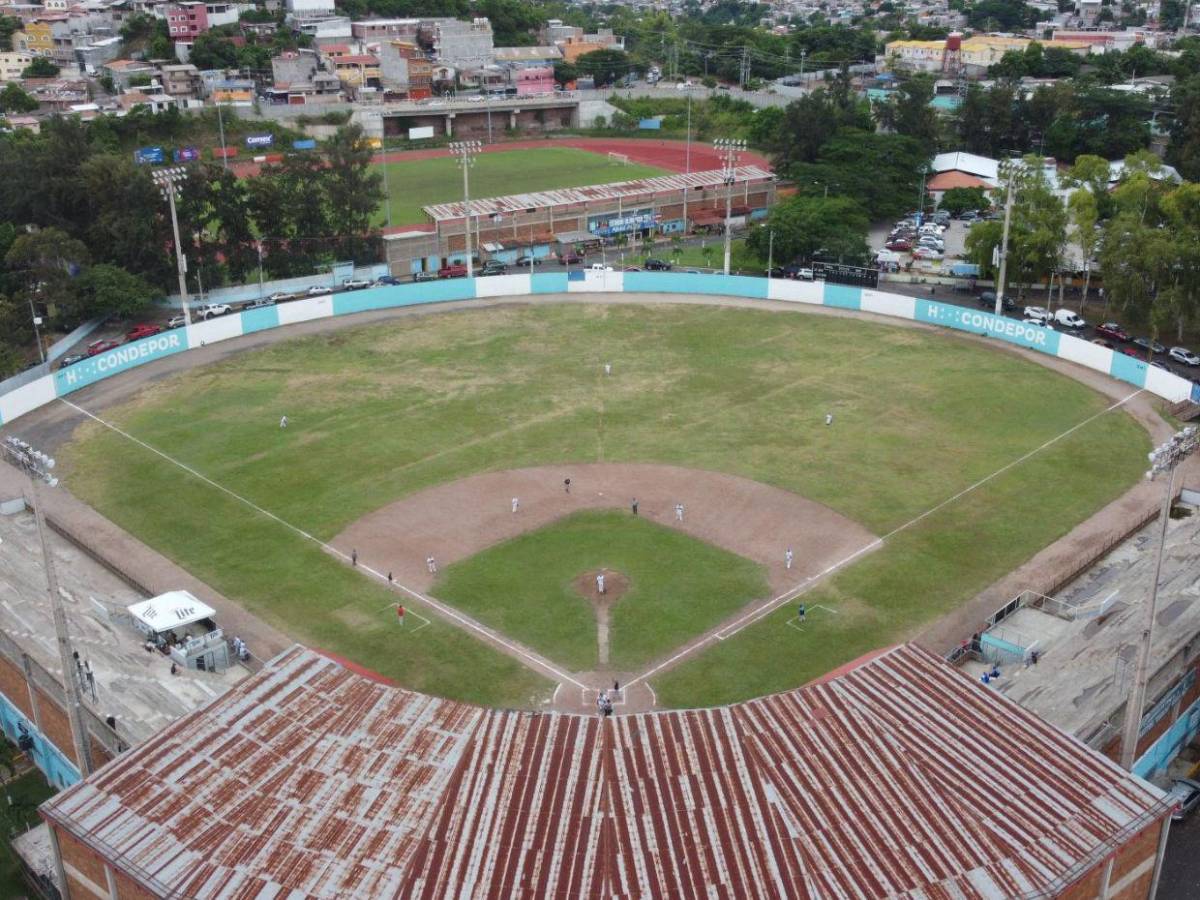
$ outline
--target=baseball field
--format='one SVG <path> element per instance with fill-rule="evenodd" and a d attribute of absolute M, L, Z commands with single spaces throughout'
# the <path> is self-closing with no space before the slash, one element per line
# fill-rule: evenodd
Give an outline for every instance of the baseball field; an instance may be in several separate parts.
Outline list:
<path fill-rule="evenodd" d="M 667 174 L 665 169 L 633 163 L 626 164 L 610 160 L 605 154 L 567 147 L 541 147 L 502 152 L 487 152 L 477 156 L 470 172 L 471 197 L 482 198 L 615 182 Z M 457 159 L 447 156 L 420 159 L 417 154 L 407 154 L 399 161 L 385 163 L 392 226 L 427 222 L 422 210 L 424 206 L 461 200 L 463 195 L 462 171 Z M 387 222 L 386 210 L 381 208 L 376 224 Z"/>
<path fill-rule="evenodd" d="M 955 608 L 1125 490 L 1141 476 L 1150 438 L 1133 420 L 1088 387 L 1018 356 L 942 333 L 835 317 L 713 306 L 573 302 L 427 313 L 291 339 L 155 382 L 102 417 L 229 491 L 222 491 L 98 423 L 82 426 L 59 456 L 68 488 L 120 525 L 299 641 L 330 650 L 420 691 L 497 705 L 538 706 L 556 686 L 495 641 L 486 643 L 431 606 L 439 603 L 570 673 L 599 671 L 646 677 L 661 705 L 699 707 L 797 686 L 873 648 L 894 643 Z M 798 623 L 793 602 L 737 618 L 806 579 L 807 620 Z M 681 647 L 717 629 L 725 639 L 667 666 Z M 605 572 L 616 596 L 596 595 L 597 572 Z M 419 617 L 397 625 L 399 601 Z M 385 571 L 412 594 L 383 581 Z"/>

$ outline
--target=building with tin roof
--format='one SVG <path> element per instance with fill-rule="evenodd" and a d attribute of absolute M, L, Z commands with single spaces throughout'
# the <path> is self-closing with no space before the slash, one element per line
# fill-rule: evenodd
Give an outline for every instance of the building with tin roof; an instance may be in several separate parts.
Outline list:
<path fill-rule="evenodd" d="M 1104 896 L 1118 900 L 1153 896 L 1172 805 L 1160 791 L 924 650 L 908 644 L 886 650 L 799 689 L 723 708 L 600 717 L 487 709 L 402 690 L 298 645 L 277 656 L 255 675 L 43 804 L 67 897 L 319 898 L 458 897 L 1019 898 Z"/>

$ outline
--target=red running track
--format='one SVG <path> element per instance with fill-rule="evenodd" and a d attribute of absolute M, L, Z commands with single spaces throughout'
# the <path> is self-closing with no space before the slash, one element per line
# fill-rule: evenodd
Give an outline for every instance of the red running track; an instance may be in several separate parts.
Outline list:
<path fill-rule="evenodd" d="M 625 154 L 632 162 L 664 169 L 672 172 L 703 171 L 721 168 L 721 159 L 718 151 L 710 145 L 696 141 L 692 141 L 689 154 L 686 141 L 609 138 L 566 137 L 494 143 L 482 147 L 485 153 L 508 152 L 526 149 L 538 149 L 550 147 L 570 147 L 600 154 L 612 152 Z M 449 156 L 450 152 L 445 148 L 386 153 L 386 162 L 393 163 Z M 258 174 L 262 165 L 252 162 L 236 162 L 229 166 L 238 177 L 251 177 Z M 743 151 L 740 158 L 742 164 L 758 166 L 770 170 L 770 162 L 760 154 L 752 151 Z M 376 154 L 374 163 L 384 162 L 384 154 Z"/>

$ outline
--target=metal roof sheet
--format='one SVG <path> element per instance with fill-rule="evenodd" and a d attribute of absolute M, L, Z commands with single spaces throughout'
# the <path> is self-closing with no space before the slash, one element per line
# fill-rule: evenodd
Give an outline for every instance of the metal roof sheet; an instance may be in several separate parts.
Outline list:
<path fill-rule="evenodd" d="M 921 649 L 904 645 L 810 686 L 730 707 L 601 718 L 482 709 L 381 684 L 302 647 L 291 648 L 231 691 L 47 802 L 42 813 L 156 893 L 197 898 L 522 896 L 1009 897 L 1063 887 L 1170 810 L 1161 792 Z"/>
<path fill-rule="evenodd" d="M 648 203 L 654 194 L 681 190 L 685 187 L 692 190 L 718 186 L 725 182 L 724 170 L 710 170 L 574 188 L 568 188 L 469 201 L 470 216 L 501 216 L 535 209 L 570 204 L 581 204 L 637 197 Z M 463 218 L 465 205 L 460 201 L 423 207 L 425 214 L 435 221 Z M 737 182 L 763 182 L 773 180 L 773 174 L 757 166 L 745 166 L 734 169 Z"/>

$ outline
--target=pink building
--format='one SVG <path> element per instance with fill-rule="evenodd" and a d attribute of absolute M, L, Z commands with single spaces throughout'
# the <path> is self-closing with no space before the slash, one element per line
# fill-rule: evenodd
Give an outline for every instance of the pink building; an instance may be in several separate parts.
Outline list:
<path fill-rule="evenodd" d="M 205 2 L 184 2 L 167 6 L 165 14 L 168 25 L 170 39 L 174 41 L 190 42 L 210 28 Z"/>
<path fill-rule="evenodd" d="M 553 92 L 555 87 L 553 68 L 549 66 L 538 66 L 519 69 L 514 74 L 514 82 L 516 86 L 518 96 L 530 95 Z"/>

